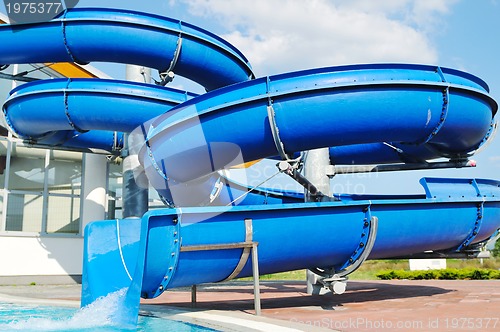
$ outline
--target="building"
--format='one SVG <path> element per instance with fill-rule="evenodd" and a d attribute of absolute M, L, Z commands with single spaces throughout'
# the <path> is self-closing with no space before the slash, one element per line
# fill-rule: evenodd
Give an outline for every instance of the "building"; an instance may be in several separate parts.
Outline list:
<path fill-rule="evenodd" d="M 122 176 L 122 167 L 119 163 L 120 158 L 104 154 L 86 153 L 75 151 L 53 150 L 46 147 L 33 146 L 15 137 L 4 128 L 0 128 L 0 252 L 0 284 L 61 283 L 81 281 L 83 252 L 83 236 L 85 225 L 92 221 L 117 218 L 121 218 Z M 83 66 L 68 64 L 39 64 L 0 66 L 0 92 L 3 104 L 11 90 L 19 84 L 35 79 L 45 79 L 67 77 L 106 77 L 103 73 L 89 66 Z M 150 208 L 163 205 L 153 190 L 150 190 Z M 0 17 L 0 23 L 5 22 L 5 18 Z"/>
<path fill-rule="evenodd" d="M 84 227 L 91 221 L 120 218 L 122 203 L 122 168 L 119 157 L 104 154 L 73 151 L 55 150 L 31 145 L 15 137 L 4 128 L 0 129 L 0 251 L 6 254 L 0 255 L 0 284 L 58 283 L 81 281 Z M 0 90 L 3 100 L 7 98 L 9 91 L 23 81 L 9 79 L 10 75 L 25 73 L 22 77 L 45 79 L 68 76 L 75 77 L 98 77 L 106 76 L 90 66 L 84 67 L 72 64 L 31 64 L 11 66 L 1 71 Z M 155 191 L 150 188 L 149 208 L 164 207 Z"/>
<path fill-rule="evenodd" d="M 30 146 L 12 135 L 6 130 L 2 128 L 0 139 L 0 249 L 4 254 L 0 256 L 0 284 L 53 283 L 79 281 L 81 274 L 83 239 L 83 229 L 89 221 L 115 217 L 120 205 L 121 186 L 120 181 L 121 173 L 119 165 L 111 164 L 108 156 L 69 151 L 60 151 Z M 69 64 L 34 64 L 11 66 L 0 72 L 4 76 L 0 81 L 0 92 L 5 100 L 10 90 L 23 81 L 9 80 L 6 75 L 19 75 L 23 79 L 65 77 L 65 76 L 94 77 L 99 74 L 96 70 Z"/>

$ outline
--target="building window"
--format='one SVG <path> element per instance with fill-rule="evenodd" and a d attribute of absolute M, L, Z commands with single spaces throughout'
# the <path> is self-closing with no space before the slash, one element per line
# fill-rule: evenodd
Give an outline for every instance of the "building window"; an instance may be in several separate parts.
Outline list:
<path fill-rule="evenodd" d="M 0 142 L 0 160 L 5 157 L 5 166 L 2 171 L 1 162 L 0 167 L 1 200 L 0 205 L 2 219 L 3 231 L 9 232 L 37 233 L 42 235 L 53 234 L 66 234 L 79 235 L 81 231 L 80 219 L 81 207 L 82 159 L 82 153 L 63 151 L 57 151 L 27 147 L 21 141 L 8 137 L 1 137 Z"/>
<path fill-rule="evenodd" d="M 6 212 L 6 231 L 33 232 L 39 233 L 42 232 L 43 210 L 43 196 L 41 195 L 25 193 L 10 193 L 8 196 L 8 202 Z"/>
<path fill-rule="evenodd" d="M 123 204 L 123 184 L 122 165 L 114 161 L 109 163 L 108 172 L 107 198 L 108 204 L 107 215 L 107 219 L 121 219 L 123 214 L 122 208 Z M 166 208 L 165 204 L 160 197 L 156 190 L 150 185 L 148 189 L 148 210 Z"/>
<path fill-rule="evenodd" d="M 47 222 L 46 233 L 69 233 L 75 234 L 79 233 L 80 225 L 80 198 L 77 196 L 50 196 L 49 194 L 47 209 Z"/>
<path fill-rule="evenodd" d="M 52 234 L 61 235 L 67 234 L 74 235 L 81 235 L 80 217 L 81 209 L 82 153 L 41 149 L 26 146 L 21 140 L 13 138 L 5 129 L 7 126 L 4 119 L 0 117 L 0 232 L 7 232 L 11 235 L 39 234 L 44 235 Z M 59 77 L 63 75 L 51 69 L 49 65 L 38 65 L 25 64 L 8 66 L 2 73 L 44 79 Z M 0 93 L 5 97 L 11 89 L 23 83 L 6 79 L 0 79 Z"/>

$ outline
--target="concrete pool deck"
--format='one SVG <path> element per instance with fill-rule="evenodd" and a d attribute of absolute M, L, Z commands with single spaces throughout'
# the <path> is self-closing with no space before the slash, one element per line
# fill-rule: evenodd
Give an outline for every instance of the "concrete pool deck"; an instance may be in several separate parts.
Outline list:
<path fill-rule="evenodd" d="M 190 322 L 230 331 L 370 331 L 374 330 L 415 331 L 500 331 L 500 280 L 477 281 L 473 280 L 420 280 L 416 281 L 404 280 L 391 281 L 350 281 L 346 293 L 339 295 L 310 296 L 305 293 L 305 282 L 286 281 L 282 282 L 261 281 L 262 317 L 254 316 L 253 297 L 253 285 L 247 282 L 231 282 L 198 286 L 196 308 L 192 307 L 190 289 L 172 290 L 155 299 L 141 301 L 143 311 L 158 312 L 172 319 Z M 80 296 L 80 285 L 48 286 L 0 286 L 0 301 L 23 298 L 52 302 L 77 304 Z"/>

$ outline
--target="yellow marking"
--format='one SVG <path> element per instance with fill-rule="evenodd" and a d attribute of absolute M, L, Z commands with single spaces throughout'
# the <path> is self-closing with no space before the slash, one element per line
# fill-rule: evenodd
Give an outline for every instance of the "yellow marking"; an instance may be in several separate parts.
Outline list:
<path fill-rule="evenodd" d="M 237 165 L 231 167 L 231 168 L 236 169 L 248 168 L 249 167 L 254 165 L 262 160 L 263 159 L 260 159 L 252 161 Z"/>
<path fill-rule="evenodd" d="M 97 76 L 93 74 L 84 68 L 73 63 L 57 63 L 53 64 L 46 64 L 48 67 L 64 76 L 70 78 L 97 78 Z M 7 23 L 0 18 L 0 24 L 5 24 Z"/>
<path fill-rule="evenodd" d="M 47 66 L 52 69 L 66 77 L 71 78 L 94 78 L 98 77 L 96 76 L 82 67 L 79 66 L 73 63 L 54 63 Z"/>

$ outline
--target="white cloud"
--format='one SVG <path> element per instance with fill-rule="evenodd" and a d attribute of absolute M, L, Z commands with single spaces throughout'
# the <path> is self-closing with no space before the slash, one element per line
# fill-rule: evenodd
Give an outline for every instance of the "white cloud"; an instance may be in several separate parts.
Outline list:
<path fill-rule="evenodd" d="M 446 15 L 450 14 L 450 9 L 458 0 L 421 0 L 419 1 L 414 1 L 412 9 L 409 15 L 409 21 L 415 24 L 418 28 L 427 33 L 438 33 L 440 30 L 445 29 Z"/>
<path fill-rule="evenodd" d="M 438 29 L 454 0 L 361 0 L 351 1 L 329 0 L 254 0 L 250 1 L 204 0 L 184 0 L 192 14 L 205 19 L 215 20 L 229 32 L 221 35 L 241 50 L 247 57 L 254 68 L 258 76 L 302 69 L 353 63 L 384 62 L 437 63 L 438 58 L 436 49 L 429 38 L 430 33 Z"/>

